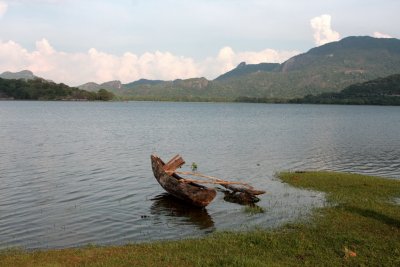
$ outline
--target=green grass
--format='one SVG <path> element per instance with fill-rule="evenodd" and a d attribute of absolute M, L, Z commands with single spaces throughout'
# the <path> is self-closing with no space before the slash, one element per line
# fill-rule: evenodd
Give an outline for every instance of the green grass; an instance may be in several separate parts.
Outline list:
<path fill-rule="evenodd" d="M 254 214 L 263 213 L 266 211 L 263 208 L 254 204 L 253 205 L 249 205 L 245 206 L 244 211 L 245 212 L 249 214 Z"/>
<path fill-rule="evenodd" d="M 309 222 L 290 224 L 275 230 L 255 230 L 247 232 L 226 232 L 218 233 L 199 239 L 119 246 L 75 248 L 71 249 L 27 252 L 22 250 L 5 250 L 0 253 L 0 266 L 304 266 L 400 266 L 400 205 L 394 203 L 394 199 L 400 197 L 400 181 L 352 174 L 321 172 L 304 172 L 300 173 L 283 173 L 279 175 L 283 181 L 296 187 L 326 192 L 329 205 L 316 210 Z"/>

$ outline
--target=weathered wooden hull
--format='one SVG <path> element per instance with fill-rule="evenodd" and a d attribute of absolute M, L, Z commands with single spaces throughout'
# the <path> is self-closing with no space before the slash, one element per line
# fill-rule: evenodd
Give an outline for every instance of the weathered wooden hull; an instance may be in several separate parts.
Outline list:
<path fill-rule="evenodd" d="M 192 205 L 200 207 L 205 207 L 215 198 L 216 194 L 216 190 L 211 188 L 206 187 L 198 184 L 192 183 L 188 183 L 180 182 L 179 180 L 183 179 L 175 173 L 171 175 L 167 174 L 162 167 L 166 164 L 156 155 L 151 155 L 152 168 L 154 175 L 156 179 L 159 183 L 167 192 L 176 197 Z"/>

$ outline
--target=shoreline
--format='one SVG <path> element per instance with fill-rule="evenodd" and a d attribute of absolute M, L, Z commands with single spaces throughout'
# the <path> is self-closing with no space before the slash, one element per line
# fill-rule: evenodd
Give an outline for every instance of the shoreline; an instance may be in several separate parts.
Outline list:
<path fill-rule="evenodd" d="M 400 265 L 400 205 L 396 201 L 400 196 L 400 180 L 345 173 L 327 172 L 285 172 L 278 175 L 280 179 L 291 186 L 325 192 L 329 205 L 314 210 L 310 220 L 306 222 L 291 223 L 274 230 L 257 229 L 244 232 L 220 232 L 201 238 L 172 241 L 164 241 L 116 246 L 101 246 L 89 245 L 85 247 L 76 248 L 27 251 L 20 249 L 0 249 L 0 266 L 61 266 L 92 265 L 117 266 L 121 265 L 154 266 L 164 265 L 173 266 L 259 266 L 270 265 L 279 266 L 308 265 L 312 266 L 365 265 L 396 266 Z"/>
<path fill-rule="evenodd" d="M 77 99 L 63 99 L 57 100 L 35 99 L 13 99 L 0 99 L 0 102 L 64 102 L 81 102 L 85 103 L 90 102 L 103 102 L 101 103 L 109 102 L 113 103 L 118 102 L 157 102 L 180 103 L 234 103 L 241 104 L 239 103 L 256 104 L 269 104 L 278 105 L 282 104 L 295 105 L 313 105 L 336 106 L 390 106 L 395 107 L 400 106 L 400 104 L 378 104 L 368 103 L 364 104 L 350 103 L 344 103 L 340 102 L 334 103 L 318 103 L 302 102 L 300 101 L 296 102 L 292 102 L 293 99 L 289 99 L 281 101 L 259 101 L 242 101 L 232 100 L 210 99 L 192 99 L 194 100 L 186 99 L 151 99 L 153 98 L 144 99 L 140 98 L 136 99 L 135 98 L 129 99 L 101 100 Z"/>

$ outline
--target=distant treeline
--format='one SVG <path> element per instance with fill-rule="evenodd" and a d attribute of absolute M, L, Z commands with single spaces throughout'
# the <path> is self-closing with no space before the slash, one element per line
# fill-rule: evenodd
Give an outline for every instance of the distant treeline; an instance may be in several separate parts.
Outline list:
<path fill-rule="evenodd" d="M 322 104 L 343 104 L 366 105 L 400 105 L 400 74 L 390 76 L 352 85 L 337 93 L 324 93 L 317 95 L 310 95 L 300 98 L 290 99 L 259 97 L 238 97 L 233 101 L 238 102 L 261 103 L 299 103 Z M 38 78 L 32 80 L 0 79 L 0 99 L 31 100 L 84 100 L 93 101 L 97 100 L 106 101 L 116 99 L 114 94 L 102 88 L 97 92 L 92 92 L 68 86 L 63 83 L 59 84 Z M 145 96 L 126 96 L 118 97 L 119 100 L 165 101 L 205 102 L 229 102 L 233 100 L 222 97 L 199 97 L 201 96 L 184 95 L 173 97 L 165 97 L 154 95 L 149 95 Z"/>
<path fill-rule="evenodd" d="M 321 104 L 341 104 L 364 105 L 400 105 L 400 74 L 390 76 L 352 85 L 337 93 L 325 93 L 317 95 L 308 95 L 302 98 L 288 99 L 258 98 L 244 97 L 240 97 L 235 100 L 238 102 L 265 103 L 298 103 Z"/>
<path fill-rule="evenodd" d="M 118 100 L 125 101 L 150 101 L 171 102 L 232 102 L 232 99 L 222 98 L 213 97 L 207 98 L 208 97 L 189 96 L 171 97 L 153 96 L 149 95 L 151 96 L 121 96 L 117 97 Z"/>
<path fill-rule="evenodd" d="M 108 101 L 114 98 L 114 94 L 104 89 L 101 89 L 97 92 L 91 92 L 68 86 L 62 83 L 59 84 L 39 78 L 31 80 L 15 79 L 0 79 L 0 98 L 20 100 L 81 100 L 96 101 L 94 100 Z"/>
<path fill-rule="evenodd" d="M 352 85 L 337 93 L 325 93 L 315 96 L 309 95 L 302 98 L 294 99 L 289 102 L 294 103 L 304 103 L 327 104 L 344 104 L 367 105 L 400 105 L 400 74 L 390 76 Z"/>
<path fill-rule="evenodd" d="M 251 103 L 278 103 L 276 104 L 285 103 L 290 103 L 291 100 L 289 99 L 274 98 L 262 97 L 248 97 L 242 96 L 244 97 L 240 97 L 236 98 L 234 102 Z"/>

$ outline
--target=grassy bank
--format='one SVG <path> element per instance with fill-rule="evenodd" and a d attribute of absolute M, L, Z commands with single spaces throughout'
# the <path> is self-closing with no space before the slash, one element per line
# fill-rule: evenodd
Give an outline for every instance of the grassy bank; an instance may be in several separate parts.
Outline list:
<path fill-rule="evenodd" d="M 320 266 L 362 265 L 373 266 L 400 266 L 400 206 L 398 202 L 400 195 L 400 181 L 352 174 L 317 172 L 306 172 L 304 173 L 281 173 L 280 178 L 285 182 L 297 187 L 327 192 L 328 201 L 332 204 L 327 207 L 316 210 L 309 223 L 288 225 L 273 231 L 258 230 L 242 233 L 219 233 L 200 239 L 121 246 L 117 247 L 90 247 L 73 249 L 27 252 L 19 250 L 0 251 L 0 266 L 74 266 L 78 265 L 97 266 L 260 266 L 297 266 L 301 265 Z"/>

